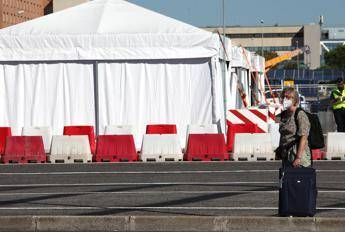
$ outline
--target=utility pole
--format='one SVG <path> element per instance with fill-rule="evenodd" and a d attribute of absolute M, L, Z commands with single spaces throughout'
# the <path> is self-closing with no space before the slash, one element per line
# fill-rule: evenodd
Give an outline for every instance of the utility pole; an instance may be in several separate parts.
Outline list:
<path fill-rule="evenodd" d="M 225 42 L 225 35 L 226 37 L 225 28 L 225 0 L 222 0 L 222 20 L 223 34 L 223 38 Z M 225 56 L 224 57 L 225 59 Z"/>
<path fill-rule="evenodd" d="M 299 79 L 299 53 L 297 56 L 297 79 Z M 300 48 L 299 47 L 298 40 L 296 40 L 296 49 Z"/>
<path fill-rule="evenodd" d="M 260 22 L 261 28 L 261 33 L 262 31 L 261 36 L 261 55 L 263 58 L 264 54 L 264 45 L 263 41 L 264 35 L 264 31 L 263 26 L 264 22 L 261 18 Z"/>

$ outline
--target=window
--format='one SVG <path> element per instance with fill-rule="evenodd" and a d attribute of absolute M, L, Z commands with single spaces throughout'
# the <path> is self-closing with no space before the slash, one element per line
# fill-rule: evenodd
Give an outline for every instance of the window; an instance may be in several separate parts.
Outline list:
<path fill-rule="evenodd" d="M 295 33 L 258 33 L 243 33 L 229 34 L 227 35 L 231 38 L 261 38 L 262 36 L 265 38 L 287 38 L 294 37 L 303 38 L 303 33 L 299 32 Z"/>
<path fill-rule="evenodd" d="M 264 49 L 262 50 L 267 51 L 290 51 L 294 49 L 292 46 L 266 46 L 262 48 Z M 246 47 L 246 49 L 248 49 L 250 51 L 254 52 L 261 51 L 262 47 L 260 46 L 256 47 Z"/>

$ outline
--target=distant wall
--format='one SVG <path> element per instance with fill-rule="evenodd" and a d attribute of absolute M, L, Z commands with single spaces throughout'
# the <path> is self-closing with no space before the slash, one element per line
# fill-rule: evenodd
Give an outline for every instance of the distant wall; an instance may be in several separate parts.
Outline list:
<path fill-rule="evenodd" d="M 90 0 L 54 0 L 53 3 L 53 10 L 54 12 L 58 11 L 74 6 L 78 5 L 82 3 L 88 2 Z"/>
<path fill-rule="evenodd" d="M 305 58 L 305 64 L 307 64 L 310 68 L 311 69 L 315 69 L 320 67 L 320 58 L 321 54 L 320 37 L 321 37 L 320 26 L 316 24 L 312 25 L 305 25 L 304 28 L 304 45 L 308 45 L 310 47 L 310 51 L 311 51 L 309 55 L 305 55 L 304 60 Z"/>

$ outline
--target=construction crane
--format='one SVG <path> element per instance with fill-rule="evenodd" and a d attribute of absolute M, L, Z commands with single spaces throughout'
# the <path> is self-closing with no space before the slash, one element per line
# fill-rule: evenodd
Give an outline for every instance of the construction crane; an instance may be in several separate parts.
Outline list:
<path fill-rule="evenodd" d="M 280 63 L 286 60 L 288 60 L 299 55 L 304 53 L 308 54 L 310 53 L 310 49 L 309 46 L 305 46 L 301 48 L 299 48 L 294 50 L 283 54 L 279 56 L 269 60 L 265 62 L 265 72 L 268 72 L 271 68 Z"/>

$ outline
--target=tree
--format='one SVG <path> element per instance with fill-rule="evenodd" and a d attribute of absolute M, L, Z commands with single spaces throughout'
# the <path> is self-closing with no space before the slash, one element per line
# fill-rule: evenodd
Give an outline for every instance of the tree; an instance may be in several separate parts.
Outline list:
<path fill-rule="evenodd" d="M 345 70 L 345 45 L 339 45 L 334 49 L 326 53 L 325 54 L 325 61 L 326 65 L 333 69 L 344 70 Z"/>

